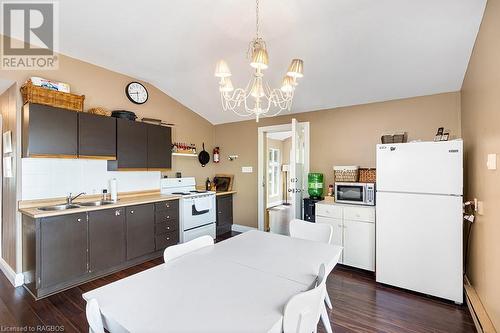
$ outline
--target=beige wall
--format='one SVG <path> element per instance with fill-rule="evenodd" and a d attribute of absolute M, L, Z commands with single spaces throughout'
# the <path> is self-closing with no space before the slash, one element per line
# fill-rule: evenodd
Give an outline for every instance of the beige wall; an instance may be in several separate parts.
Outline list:
<path fill-rule="evenodd" d="M 144 105 L 135 105 L 128 100 L 125 95 L 125 87 L 128 83 L 137 79 L 88 63 L 67 56 L 59 55 L 59 69 L 51 71 L 0 71 L 0 78 L 14 81 L 20 86 L 31 76 L 38 76 L 71 84 L 72 93 L 85 95 L 85 110 L 99 106 L 110 110 L 123 109 L 136 112 L 139 118 L 145 117 L 161 119 L 169 123 L 174 123 L 173 140 L 181 142 L 194 143 L 201 149 L 202 142 L 205 142 L 206 150 L 211 152 L 214 146 L 214 126 L 209 122 L 150 84 L 143 82 L 149 92 L 149 99 Z M 184 176 L 195 176 L 199 184 L 204 184 L 205 178 L 213 176 L 213 163 L 208 164 L 204 169 L 195 158 L 185 157 L 173 157 L 172 171 L 164 173 L 172 177 L 176 171 L 181 171 Z M 19 107 L 17 113 L 9 118 L 9 122 L 19 123 L 21 111 Z M 16 265 L 9 262 L 14 269 L 19 268 L 19 256 Z M 13 131 L 13 140 L 17 140 L 18 135 L 17 131 Z M 20 166 L 20 157 L 18 153 L 16 158 Z M 19 215 L 15 223 L 19 224 Z M 4 192 L 10 190 L 4 187 Z"/>
<path fill-rule="evenodd" d="M 460 93 L 450 93 L 333 109 L 304 113 L 294 114 L 293 117 L 302 122 L 310 122 L 311 141 L 310 158 L 310 172 L 324 172 L 326 185 L 333 182 L 332 165 L 359 165 L 363 167 L 375 167 L 375 145 L 380 142 L 380 136 L 385 132 L 407 131 L 410 139 L 432 140 L 437 128 L 442 126 L 451 130 L 452 137 L 460 137 L 461 132 L 460 117 Z M 243 225 L 257 227 L 257 127 L 282 124 L 291 122 L 292 115 L 271 118 L 264 118 L 258 123 L 252 120 L 215 126 L 215 142 L 221 149 L 222 156 L 221 163 L 215 167 L 215 172 L 235 174 L 234 188 L 238 193 L 234 199 L 234 223 Z M 241 166 L 252 166 L 254 171 L 250 174 L 241 172 Z M 228 161 L 227 156 L 232 154 L 240 155 L 236 161 Z"/>
<path fill-rule="evenodd" d="M 473 226 L 471 244 L 467 273 L 496 329 L 500 331 L 500 192 L 499 188 L 500 180 L 500 171 L 487 170 L 486 165 L 487 153 L 500 153 L 500 1 L 488 1 L 484 16 L 462 88 L 462 127 L 466 152 L 466 199 L 476 198 L 484 202 L 484 216 L 478 216 Z"/>

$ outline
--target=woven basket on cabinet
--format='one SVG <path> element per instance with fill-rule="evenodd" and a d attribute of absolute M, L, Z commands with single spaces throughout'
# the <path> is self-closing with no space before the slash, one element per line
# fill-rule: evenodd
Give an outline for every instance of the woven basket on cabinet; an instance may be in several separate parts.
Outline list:
<path fill-rule="evenodd" d="M 20 88 L 23 100 L 23 103 L 33 103 L 47 105 L 79 112 L 83 112 L 83 107 L 85 96 L 83 95 L 77 95 L 48 89 L 33 85 L 30 79 Z"/>

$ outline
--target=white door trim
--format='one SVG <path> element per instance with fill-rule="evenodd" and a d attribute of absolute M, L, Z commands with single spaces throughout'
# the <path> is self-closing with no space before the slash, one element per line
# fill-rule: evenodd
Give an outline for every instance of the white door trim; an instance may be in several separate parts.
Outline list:
<path fill-rule="evenodd" d="M 265 134 L 274 132 L 291 131 L 292 129 L 292 125 L 291 122 L 286 124 L 277 125 L 261 127 L 258 128 L 258 178 L 257 182 L 258 204 L 258 230 L 264 230 L 264 222 L 265 218 L 264 213 L 265 208 L 264 191 L 265 182 L 264 163 L 265 160 L 264 155 L 264 150 Z M 298 122 L 305 125 L 305 138 L 306 145 L 305 149 L 304 168 L 305 172 L 309 173 L 309 163 L 310 159 L 309 155 L 310 151 L 310 133 L 309 122 Z"/>
<path fill-rule="evenodd" d="M 264 142 L 266 133 L 274 132 L 291 131 L 291 123 L 286 124 L 261 127 L 258 128 L 258 178 L 257 182 L 258 196 L 258 230 L 264 230 L 264 211 L 265 207 L 264 192 L 265 182 L 264 175 L 265 177 L 264 168 Z"/>

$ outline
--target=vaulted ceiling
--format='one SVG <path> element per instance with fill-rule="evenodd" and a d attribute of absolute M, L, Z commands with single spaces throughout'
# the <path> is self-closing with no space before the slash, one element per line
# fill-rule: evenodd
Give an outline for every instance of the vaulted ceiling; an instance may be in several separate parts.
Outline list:
<path fill-rule="evenodd" d="M 272 86 L 278 86 L 291 58 L 303 58 L 305 65 L 305 75 L 298 86 L 292 112 L 300 112 L 460 90 L 487 0 L 260 0 L 262 34 L 268 46 L 271 63 L 264 76 Z M 60 0 L 60 51 L 65 54 L 148 81 L 214 124 L 243 119 L 221 109 L 217 81 L 213 75 L 215 63 L 223 57 L 232 69 L 234 86 L 245 86 L 251 74 L 246 55 L 248 44 L 255 32 L 255 3 L 251 0 L 177 0 L 163 1 L 143 0 L 139 1 L 125 0 Z"/>

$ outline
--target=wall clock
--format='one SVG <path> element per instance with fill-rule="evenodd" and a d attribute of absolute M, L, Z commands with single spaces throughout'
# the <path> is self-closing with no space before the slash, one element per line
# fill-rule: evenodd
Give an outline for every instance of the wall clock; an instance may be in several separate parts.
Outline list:
<path fill-rule="evenodd" d="M 132 82 L 127 85 L 125 89 L 126 95 L 130 101 L 136 104 L 144 104 L 148 99 L 148 92 L 145 87 L 141 83 L 137 82 Z"/>

